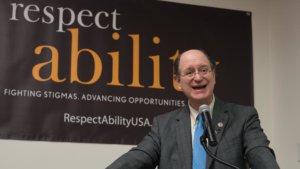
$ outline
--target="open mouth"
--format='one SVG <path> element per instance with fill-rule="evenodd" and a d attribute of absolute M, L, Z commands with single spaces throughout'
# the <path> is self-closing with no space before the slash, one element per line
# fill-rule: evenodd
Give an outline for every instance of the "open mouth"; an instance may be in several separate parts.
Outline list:
<path fill-rule="evenodd" d="M 207 85 L 199 85 L 197 86 L 196 86 L 191 87 L 195 90 L 200 90 L 206 88 Z"/>

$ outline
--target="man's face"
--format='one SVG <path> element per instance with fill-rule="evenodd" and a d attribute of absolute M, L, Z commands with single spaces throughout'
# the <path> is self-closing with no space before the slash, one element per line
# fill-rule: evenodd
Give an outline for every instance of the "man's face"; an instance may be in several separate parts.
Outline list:
<path fill-rule="evenodd" d="M 183 53 L 180 59 L 179 68 L 179 75 L 175 77 L 179 87 L 188 98 L 191 105 L 194 109 L 198 110 L 199 106 L 203 104 L 210 104 L 212 100 L 213 96 L 213 92 L 216 81 L 215 80 L 215 73 L 212 69 L 210 63 L 208 59 L 202 51 L 196 50 L 190 50 Z"/>

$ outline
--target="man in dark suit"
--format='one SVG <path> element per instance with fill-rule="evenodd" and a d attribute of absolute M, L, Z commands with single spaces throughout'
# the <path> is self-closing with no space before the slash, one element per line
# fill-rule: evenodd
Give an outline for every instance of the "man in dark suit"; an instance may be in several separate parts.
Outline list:
<path fill-rule="evenodd" d="M 106 169 L 153 169 L 157 166 L 161 169 L 196 169 L 193 165 L 193 161 L 200 157 L 193 157 L 194 142 L 200 140 L 197 137 L 193 142 L 195 127 L 197 122 L 198 110 L 201 105 L 205 104 L 209 106 L 212 117 L 212 125 L 216 134 L 218 144 L 213 147 L 208 146 L 208 149 L 219 158 L 242 169 L 279 169 L 273 150 L 268 146 L 269 142 L 260 125 L 258 114 L 255 108 L 224 102 L 214 96 L 213 92 L 216 81 L 215 74 L 215 63 L 202 50 L 192 49 L 184 52 L 176 59 L 174 66 L 174 77 L 178 84 L 179 89 L 181 89 L 188 99 L 188 104 L 184 107 L 174 111 L 160 115 L 154 118 L 151 130 L 136 147 L 133 148 L 110 165 Z M 203 163 L 203 168 L 210 169 L 228 169 L 230 168 L 220 163 L 208 156 L 206 156 Z"/>

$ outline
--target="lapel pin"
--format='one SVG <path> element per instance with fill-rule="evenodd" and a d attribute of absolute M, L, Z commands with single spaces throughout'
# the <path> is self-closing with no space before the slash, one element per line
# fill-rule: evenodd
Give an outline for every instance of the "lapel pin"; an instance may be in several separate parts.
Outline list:
<path fill-rule="evenodd" d="M 218 122 L 217 126 L 220 128 L 221 128 L 225 125 L 221 122 Z"/>
<path fill-rule="evenodd" d="M 223 126 L 224 126 L 223 122 L 218 122 L 217 125 L 217 129 L 216 127 L 215 133 L 217 134 L 222 131 Z"/>

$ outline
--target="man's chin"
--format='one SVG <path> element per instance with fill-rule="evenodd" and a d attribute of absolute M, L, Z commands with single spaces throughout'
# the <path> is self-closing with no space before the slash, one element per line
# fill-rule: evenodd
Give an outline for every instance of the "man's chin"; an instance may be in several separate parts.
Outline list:
<path fill-rule="evenodd" d="M 208 98 L 208 96 L 207 92 L 195 92 L 195 93 L 191 95 L 194 100 L 204 100 Z"/>
<path fill-rule="evenodd" d="M 206 97 L 201 96 L 201 97 L 198 96 L 196 97 L 191 98 L 196 102 L 199 103 L 204 103 L 208 101 L 209 99 L 206 95 Z"/>

